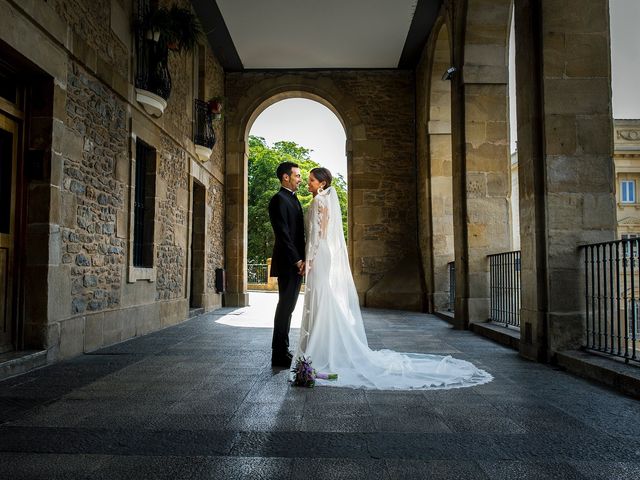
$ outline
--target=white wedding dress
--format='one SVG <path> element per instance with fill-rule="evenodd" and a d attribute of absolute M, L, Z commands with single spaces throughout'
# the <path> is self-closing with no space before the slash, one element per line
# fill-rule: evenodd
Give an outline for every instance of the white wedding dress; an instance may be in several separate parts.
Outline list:
<path fill-rule="evenodd" d="M 371 350 L 368 345 L 355 286 L 349 265 L 338 198 L 334 188 L 330 187 L 315 196 L 308 211 L 306 221 L 307 248 L 306 257 L 307 271 L 303 315 L 298 344 L 294 360 L 303 355 L 312 361 L 312 365 L 318 372 L 339 374 L 337 380 L 317 380 L 317 385 L 388 390 L 431 389 L 445 389 L 472 386 L 490 382 L 493 377 L 486 372 L 475 367 L 472 363 L 447 356 L 411 353 L 401 353 L 390 350 Z"/>

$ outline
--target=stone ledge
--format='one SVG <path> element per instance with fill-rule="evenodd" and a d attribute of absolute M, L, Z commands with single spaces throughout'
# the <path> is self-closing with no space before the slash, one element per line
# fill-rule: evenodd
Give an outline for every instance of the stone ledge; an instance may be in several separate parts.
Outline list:
<path fill-rule="evenodd" d="M 519 350 L 520 338 L 520 331 L 515 329 L 506 327 L 492 322 L 487 322 L 483 323 L 470 323 L 470 330 L 479 335 L 483 336 L 503 345 L 515 350 Z"/>
<path fill-rule="evenodd" d="M 571 350 L 556 353 L 556 360 L 557 365 L 578 376 L 604 384 L 630 396 L 640 399 L 640 369 L 638 366 L 626 364 L 613 358 L 609 358 L 596 354 L 590 353 L 583 351 Z"/>
<path fill-rule="evenodd" d="M 433 314 L 439 318 L 452 324 L 454 323 L 455 316 L 454 312 L 446 311 L 434 311 Z"/>
<path fill-rule="evenodd" d="M 47 350 L 38 351 L 30 350 L 28 351 L 22 351 L 10 352 L 0 355 L 0 380 L 3 380 L 13 376 L 23 374 L 33 370 L 47 365 Z"/>

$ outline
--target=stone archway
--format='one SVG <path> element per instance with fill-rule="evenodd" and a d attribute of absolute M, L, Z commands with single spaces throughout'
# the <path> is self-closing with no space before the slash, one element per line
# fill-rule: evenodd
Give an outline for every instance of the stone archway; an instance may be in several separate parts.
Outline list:
<path fill-rule="evenodd" d="M 443 9 L 433 29 L 417 71 L 416 95 L 418 104 L 417 113 L 417 149 L 419 240 L 429 311 L 452 310 L 453 305 L 449 305 L 449 280 L 448 263 L 454 259 L 451 122 L 451 82 L 444 74 L 453 64 L 451 52 L 451 27 L 447 10 Z"/>
<path fill-rule="evenodd" d="M 226 172 L 227 206 L 226 231 L 227 305 L 243 305 L 247 303 L 246 285 L 247 167 L 248 163 L 246 141 L 252 120 L 269 105 L 285 98 L 301 97 L 319 101 L 336 113 L 345 128 L 349 194 L 349 253 L 353 276 L 361 305 L 422 311 L 424 297 L 418 262 L 415 172 L 415 82 L 412 71 L 368 71 L 291 71 L 230 73 L 226 75 Z"/>
<path fill-rule="evenodd" d="M 262 80 L 249 88 L 239 100 L 236 106 L 227 112 L 227 169 L 226 174 L 227 218 L 226 245 L 227 287 L 228 291 L 225 297 L 225 305 L 241 306 L 248 305 L 246 263 L 247 241 L 247 212 L 246 203 L 248 187 L 247 183 L 248 141 L 249 132 L 254 121 L 266 108 L 282 100 L 290 98 L 304 98 L 318 102 L 330 109 L 341 122 L 345 130 L 349 192 L 350 200 L 354 196 L 357 186 L 352 187 L 352 175 L 357 172 L 362 160 L 362 146 L 366 144 L 366 131 L 355 106 L 333 83 L 325 79 L 318 81 L 314 79 L 291 75 Z M 353 239 L 354 221 L 352 211 L 353 202 L 349 200 L 349 239 L 348 244 L 352 267 L 354 271 Z"/>
<path fill-rule="evenodd" d="M 451 82 L 442 76 L 452 64 L 449 31 L 447 26 L 444 22 L 438 32 L 434 49 L 429 94 L 429 107 L 427 123 L 430 165 L 432 241 L 431 253 L 433 266 L 433 307 L 436 312 L 454 308 L 449 303 L 449 278 L 448 263 L 454 260 L 453 196 L 452 187 L 451 102 Z"/>

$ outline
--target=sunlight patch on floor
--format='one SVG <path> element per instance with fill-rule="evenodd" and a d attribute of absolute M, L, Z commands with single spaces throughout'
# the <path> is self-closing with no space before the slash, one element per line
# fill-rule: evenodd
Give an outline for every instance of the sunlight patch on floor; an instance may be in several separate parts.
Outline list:
<path fill-rule="evenodd" d="M 219 318 L 216 323 L 235 327 L 258 328 L 273 328 L 273 319 L 278 300 L 278 296 L 277 292 L 249 292 L 249 306 L 232 310 Z M 301 323 L 302 311 L 304 300 L 304 294 L 300 294 L 294 311 L 292 317 L 291 328 L 299 328 Z"/>

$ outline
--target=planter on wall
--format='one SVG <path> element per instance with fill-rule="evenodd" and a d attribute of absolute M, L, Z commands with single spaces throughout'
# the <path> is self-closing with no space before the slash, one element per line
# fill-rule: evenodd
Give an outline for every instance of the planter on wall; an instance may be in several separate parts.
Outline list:
<path fill-rule="evenodd" d="M 167 105 L 167 101 L 161 97 L 149 91 L 140 88 L 136 88 L 136 101 L 141 104 L 146 112 L 151 115 L 156 117 L 160 117 L 163 113 Z"/>
<path fill-rule="evenodd" d="M 205 146 L 196 144 L 195 147 L 196 154 L 201 162 L 205 162 L 208 161 L 211 155 L 212 151 L 212 149 Z"/>

